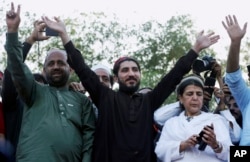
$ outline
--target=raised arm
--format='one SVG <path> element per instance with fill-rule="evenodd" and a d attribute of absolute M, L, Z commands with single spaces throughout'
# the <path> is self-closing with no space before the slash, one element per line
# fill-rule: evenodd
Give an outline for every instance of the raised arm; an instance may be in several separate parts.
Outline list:
<path fill-rule="evenodd" d="M 98 100 L 99 97 L 101 93 L 99 92 L 103 90 L 103 89 L 107 90 L 106 89 L 110 90 L 111 89 L 107 87 L 105 88 L 99 88 L 104 86 L 103 85 L 95 73 L 89 67 L 85 62 L 85 61 L 80 51 L 75 48 L 73 43 L 70 38 L 66 30 L 66 28 L 64 24 L 59 18 L 55 17 L 54 16 L 54 21 L 51 20 L 47 17 L 43 17 L 43 21 L 45 22 L 47 26 L 54 30 L 58 32 L 66 51 L 68 55 L 68 62 L 71 68 L 73 69 L 80 79 L 81 82 L 86 89 L 89 93 L 93 102 L 97 105 L 99 105 L 94 101 Z"/>
<path fill-rule="evenodd" d="M 234 72 L 239 69 L 239 64 L 240 56 L 239 58 L 240 53 L 240 49 L 241 41 L 244 36 L 246 32 L 247 27 L 247 23 L 244 24 L 243 29 L 239 26 L 237 19 L 235 15 L 232 16 L 228 15 L 230 16 L 226 16 L 226 18 L 225 23 L 223 20 L 222 23 L 228 34 L 231 40 L 228 57 L 227 61 L 226 72 L 231 73 L 229 72 Z"/>
<path fill-rule="evenodd" d="M 20 5 L 18 5 L 17 10 L 16 12 L 13 3 L 11 3 L 11 8 L 6 15 L 7 32 L 6 36 L 6 40 L 5 49 L 7 53 L 8 56 L 7 61 L 7 69 L 11 74 L 11 76 L 16 87 L 20 95 L 24 100 L 27 104 L 31 104 L 30 102 L 30 98 L 33 86 L 35 82 L 33 76 L 31 72 L 28 68 L 23 62 L 22 44 L 18 41 L 18 32 L 20 21 Z"/>
<path fill-rule="evenodd" d="M 5 110 L 10 110 L 14 108 L 18 108 L 16 106 L 16 99 L 18 95 L 16 89 L 12 80 L 10 72 L 9 73 L 8 69 L 5 69 L 4 74 L 3 83 L 2 96 L 3 106 Z M 32 46 L 36 41 L 41 41 L 46 40 L 50 37 L 45 36 L 43 32 L 40 31 L 44 31 L 45 27 L 45 23 L 42 21 L 37 20 L 37 21 L 34 22 L 34 28 L 32 32 L 23 43 L 22 45 L 23 61 L 24 62 Z"/>
<path fill-rule="evenodd" d="M 201 31 L 197 36 L 194 44 L 187 54 L 179 58 L 175 65 L 169 73 L 165 75 L 165 76 L 154 89 L 150 95 L 152 96 L 150 96 L 153 100 L 155 104 L 156 105 L 153 105 L 154 109 L 158 108 L 164 101 L 175 89 L 176 85 L 180 82 L 184 75 L 188 73 L 191 69 L 194 60 L 198 57 L 200 52 L 204 49 L 209 47 L 214 44 L 218 41 L 220 37 L 213 32 L 211 32 L 208 34 L 204 34 L 204 31 Z"/>

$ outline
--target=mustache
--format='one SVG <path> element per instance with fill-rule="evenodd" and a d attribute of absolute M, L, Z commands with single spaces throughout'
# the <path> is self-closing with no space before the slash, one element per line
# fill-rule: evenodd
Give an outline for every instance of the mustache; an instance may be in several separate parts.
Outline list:
<path fill-rule="evenodd" d="M 230 110 L 231 114 L 234 115 L 238 115 L 238 113 L 236 111 L 232 110 Z"/>
<path fill-rule="evenodd" d="M 52 74 L 62 73 L 62 70 L 58 69 L 54 69 L 56 70 L 52 70 L 51 73 Z"/>
<path fill-rule="evenodd" d="M 131 76 L 129 78 L 124 81 L 128 81 L 132 80 L 137 81 L 137 79 L 135 77 Z"/>

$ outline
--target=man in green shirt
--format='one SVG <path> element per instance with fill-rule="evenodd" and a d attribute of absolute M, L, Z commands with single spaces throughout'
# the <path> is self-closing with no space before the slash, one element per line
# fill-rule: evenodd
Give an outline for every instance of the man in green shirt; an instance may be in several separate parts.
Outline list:
<path fill-rule="evenodd" d="M 93 141 L 93 137 L 95 126 L 95 116 L 93 111 L 92 104 L 88 98 L 79 92 L 69 90 L 68 85 L 68 81 L 70 73 L 70 68 L 67 62 L 67 56 L 65 51 L 57 49 L 53 49 L 48 52 L 44 65 L 44 72 L 48 85 L 39 84 L 34 78 L 27 65 L 22 62 L 22 48 L 21 44 L 18 40 L 18 30 L 20 22 L 20 7 L 19 5 L 16 12 L 13 3 L 11 5 L 11 9 L 6 16 L 7 31 L 5 48 L 8 55 L 7 64 L 7 68 L 11 74 L 13 80 L 17 90 L 24 103 L 23 119 L 16 156 L 18 162 L 26 161 L 35 162 L 91 162 L 92 147 Z"/>

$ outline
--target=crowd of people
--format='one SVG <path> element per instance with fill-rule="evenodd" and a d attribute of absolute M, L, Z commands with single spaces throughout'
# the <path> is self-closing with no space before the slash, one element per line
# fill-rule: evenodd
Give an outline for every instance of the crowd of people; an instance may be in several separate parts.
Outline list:
<path fill-rule="evenodd" d="M 75 46 L 66 30 L 64 22 L 57 17 L 52 20 L 45 16 L 40 20 L 34 22 L 34 29 L 30 36 L 22 43 L 18 40 L 21 9 L 20 5 L 15 6 L 13 2 L 10 9 L 6 14 L 6 22 L 7 26 L 5 48 L 7 55 L 7 67 L 0 75 L 1 85 L 0 122 L 0 162 L 45 162 L 155 162 L 188 161 L 220 162 L 229 161 L 229 148 L 234 145 L 245 146 L 250 146 L 250 123 L 246 121 L 250 116 L 250 99 L 248 95 L 250 90 L 242 76 L 239 60 L 241 41 L 246 32 L 247 23 L 241 28 L 235 16 L 227 16 L 222 23 L 231 41 L 228 56 L 225 76 L 223 77 L 221 65 L 214 59 L 210 60 L 211 65 L 204 76 L 194 68 L 194 62 L 198 59 L 201 52 L 219 41 L 220 37 L 213 32 L 206 34 L 202 30 L 198 35 L 190 50 L 178 60 L 172 69 L 153 87 L 139 88 L 142 76 L 140 63 L 134 58 L 127 56 L 118 58 L 114 64 L 112 70 L 101 64 L 90 67 L 85 63 L 84 56 Z M 47 53 L 41 73 L 33 73 L 24 62 L 34 42 L 50 39 L 41 32 L 48 27 L 57 32 L 64 49 L 50 49 Z M 175 103 L 162 106 L 165 100 L 175 91 L 177 98 Z M 81 82 L 69 82 L 69 78 L 74 70 Z M 119 86 L 118 90 L 111 89 L 115 81 Z M 215 104 L 210 103 L 212 97 L 216 100 Z M 217 80 L 218 85 L 210 85 Z"/>

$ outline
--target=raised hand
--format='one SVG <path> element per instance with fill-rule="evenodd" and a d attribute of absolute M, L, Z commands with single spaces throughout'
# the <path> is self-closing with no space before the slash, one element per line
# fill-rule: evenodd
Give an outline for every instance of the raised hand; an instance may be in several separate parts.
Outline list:
<path fill-rule="evenodd" d="M 65 33 L 66 33 L 66 29 L 65 25 L 58 17 L 54 17 L 54 20 L 56 21 L 54 21 L 50 19 L 46 16 L 45 16 L 43 17 L 42 18 L 42 19 L 46 25 L 48 27 L 58 32 L 60 34 L 58 35 Z"/>
<path fill-rule="evenodd" d="M 69 87 L 75 91 L 82 92 L 80 93 L 85 93 L 86 91 L 84 87 L 83 87 L 81 83 L 75 82 L 71 82 L 69 85 Z"/>
<path fill-rule="evenodd" d="M 49 18 L 45 16 L 46 17 L 42 17 L 42 20 L 45 22 L 46 26 L 56 31 L 57 33 L 58 31 L 59 36 L 60 36 L 63 43 L 63 45 L 64 45 L 71 40 L 70 39 L 70 38 L 68 34 L 67 33 L 65 25 L 58 17 L 54 17 L 54 19 L 55 21 L 50 20 Z"/>
<path fill-rule="evenodd" d="M 20 5 L 18 5 L 17 10 L 18 11 L 15 11 L 15 7 L 13 1 L 11 4 L 11 8 L 6 14 L 6 21 L 8 33 L 14 33 L 18 31 L 19 25 L 21 20 L 20 17 Z"/>
<path fill-rule="evenodd" d="M 43 21 L 39 20 L 36 20 L 34 23 L 34 28 L 31 34 L 27 39 L 26 41 L 31 44 L 32 44 L 36 41 L 40 41 L 49 39 L 50 37 L 47 36 L 46 37 L 44 33 L 46 25 Z"/>
<path fill-rule="evenodd" d="M 226 16 L 226 22 L 222 21 L 222 23 L 224 27 L 227 31 L 232 41 L 237 40 L 241 40 L 244 36 L 246 32 L 247 27 L 247 23 L 244 24 L 243 29 L 241 29 L 238 23 L 237 19 L 235 15 L 233 15 L 233 17 L 229 15 L 230 16 Z"/>
<path fill-rule="evenodd" d="M 209 47 L 214 44 L 217 43 L 220 38 L 220 36 L 219 35 L 215 35 L 215 33 L 213 32 L 208 33 L 210 34 L 204 35 L 204 31 L 202 31 L 197 35 L 196 40 L 196 41 L 193 47 L 193 50 L 197 52 L 195 53 L 199 53 L 202 50 Z"/>

